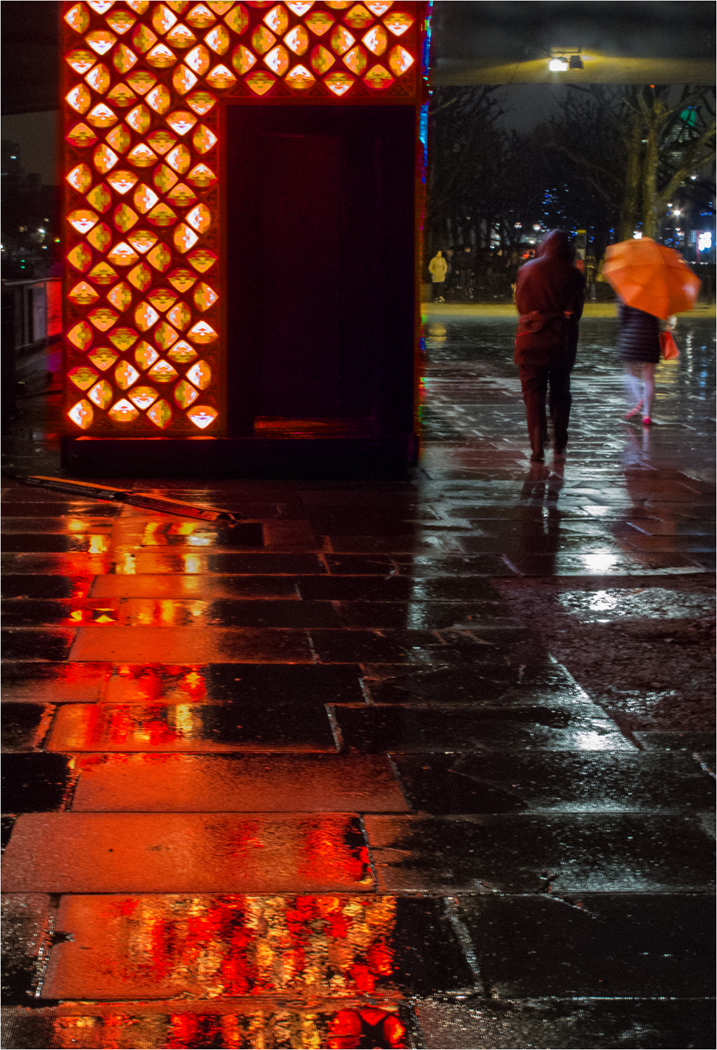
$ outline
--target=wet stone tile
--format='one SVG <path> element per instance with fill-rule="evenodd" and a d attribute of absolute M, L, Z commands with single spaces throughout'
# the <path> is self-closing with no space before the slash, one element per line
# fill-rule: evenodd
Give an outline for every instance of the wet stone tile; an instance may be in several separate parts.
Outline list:
<path fill-rule="evenodd" d="M 112 604 L 85 598 L 61 601 L 29 599 L 20 599 L 2 602 L 2 616 L 5 627 L 49 625 L 74 626 L 84 622 L 110 622 L 118 619 L 119 615 L 117 603 Z"/>
<path fill-rule="evenodd" d="M 631 815 L 540 815 L 504 813 L 500 815 L 468 818 L 388 817 L 368 815 L 364 818 L 380 889 L 386 892 L 479 892 L 532 893 L 549 890 L 555 894 L 597 892 L 710 892 L 712 881 L 711 841 L 697 820 L 686 817 Z"/>
<path fill-rule="evenodd" d="M 412 670 L 395 668 L 382 673 L 372 672 L 365 680 L 365 688 L 375 704 L 450 704 L 493 705 L 499 702 L 501 707 L 516 705 L 536 705 L 545 699 L 551 707 L 557 704 L 578 704 L 582 707 L 590 706 L 590 701 L 561 665 L 551 663 L 527 665 L 517 661 L 500 664 L 489 661 L 481 662 L 459 658 L 447 666 L 439 666 L 446 657 L 442 654 L 437 656 L 438 667 L 433 664 Z"/>
<path fill-rule="evenodd" d="M 1 901 L 2 923 L 2 953 L 3 957 L 2 996 L 4 1009 L 11 1006 L 28 1006 L 36 1005 L 35 993 L 40 981 L 43 965 L 42 953 L 47 947 L 46 943 L 49 923 L 50 900 L 46 895 L 29 893 L 20 895 L 4 894 Z"/>
<path fill-rule="evenodd" d="M 512 1050 L 532 1046 L 548 1046 L 557 1050 L 597 1047 L 607 1050 L 618 1048 L 649 1050 L 674 1050 L 675 1046 L 709 1049 L 714 1045 L 714 1004 L 708 1000 L 673 1001 L 647 998 L 619 1000 L 559 999 L 508 1002 L 485 1000 L 469 1004 L 450 1004 L 437 999 L 416 1004 L 416 1010 L 428 1050 L 463 1050 L 467 1047 L 483 1047 L 492 1050 Z"/>
<path fill-rule="evenodd" d="M 359 819 L 350 815 L 248 815 L 183 813 L 137 814 L 56 813 L 19 816 L 5 853 L 5 892 L 94 893 L 152 892 L 161 893 L 243 893 L 370 891 L 375 887 Z"/>
<path fill-rule="evenodd" d="M 17 661 L 3 660 L 2 669 L 2 699 L 4 703 L 37 703 L 92 702 L 101 698 L 105 679 L 109 672 L 110 664 L 89 664 Z"/>
<path fill-rule="evenodd" d="M 459 913 L 470 934 L 484 981 L 499 998 L 588 997 L 710 997 L 714 991 L 713 942 L 713 900 L 711 894 L 626 894 L 594 894 L 556 899 L 548 897 L 476 897 L 460 900 Z"/>
<path fill-rule="evenodd" d="M 713 733 L 693 732 L 665 732 L 653 731 L 651 732 L 638 732 L 634 735 L 643 748 L 652 751 L 656 750 L 673 751 L 714 751 L 715 737 Z"/>
<path fill-rule="evenodd" d="M 48 754 L 19 754 L 6 754 L 2 762 L 2 805 L 4 813 L 15 814 L 30 812 L 58 811 L 63 805 L 73 779 L 70 767 L 70 760 L 67 756 Z"/>
<path fill-rule="evenodd" d="M 191 553 L 153 553 L 142 551 L 133 556 L 131 575 L 149 573 L 200 573 L 247 575 L 308 575 L 325 574 L 325 569 L 318 556 L 310 554 L 295 554 L 270 552 L 211 554 L 199 548 Z M 119 576 L 125 574 L 120 562 L 115 571 Z"/>
<path fill-rule="evenodd" d="M 121 663 L 149 663 L 161 658 L 168 663 L 193 662 L 200 663 L 229 661 L 267 663 L 299 662 L 312 663 L 313 659 L 306 632 L 298 630 L 266 629 L 255 628 L 233 629 L 185 627 L 120 627 L 110 625 L 79 627 L 69 657 L 78 661 L 109 661 Z"/>
<path fill-rule="evenodd" d="M 689 755 L 634 754 L 621 752 L 570 752 L 530 754 L 511 752 L 493 754 L 393 755 L 406 796 L 415 809 L 433 814 L 513 812 L 523 810 L 549 810 L 553 812 L 708 811 L 713 808 L 714 782 Z"/>
<path fill-rule="evenodd" d="M 156 1004 L 136 1003 L 106 1006 L 100 1003 L 62 1005 L 56 1008 L 26 1010 L 9 1008 L 3 1012 L 3 1029 L 6 1034 L 8 1048 L 71 1048 L 78 1050 L 95 1050 L 99 1047 L 145 1048 L 196 1047 L 229 1048 L 259 1046 L 279 1048 L 356 1045 L 404 1048 L 412 1045 L 406 1029 L 412 1022 L 407 1009 L 393 1002 L 374 1001 L 370 1007 L 363 1001 L 330 999 L 314 1003 L 307 1009 L 295 1003 L 256 999 L 246 1001 L 235 1000 L 229 1005 L 208 1000 L 196 1005 L 177 1000 Z"/>
<path fill-rule="evenodd" d="M 3 573 L 1 581 L 3 598 L 12 599 L 22 598 L 27 599 L 48 599 L 81 598 L 88 596 L 93 578 L 84 576 L 37 575 Z"/>
<path fill-rule="evenodd" d="M 83 553 L 72 554 L 28 553 L 3 553 L 0 559 L 3 573 L 11 575 L 29 574 L 35 576 L 57 575 L 63 577 L 90 577 L 110 572 L 113 564 L 111 555 Z"/>
<path fill-rule="evenodd" d="M 437 710 L 404 706 L 375 706 L 359 708 L 336 706 L 333 710 L 345 748 L 366 753 L 391 751 L 436 752 L 447 751 L 462 752 L 521 749 L 574 750 L 633 750 L 633 745 L 622 736 L 612 721 L 563 706 L 530 706 L 507 708 L 449 708 L 445 706 Z"/>
<path fill-rule="evenodd" d="M 336 746 L 326 710 L 322 707 L 309 705 L 299 708 L 291 704 L 272 703 L 263 705 L 225 707 L 200 704 L 130 706 L 103 704 L 99 706 L 66 704 L 59 708 L 47 744 L 49 750 L 58 752 L 73 751 L 163 752 L 190 751 L 208 752 L 246 750 L 334 751 Z"/>
<path fill-rule="evenodd" d="M 389 602 L 411 600 L 414 584 L 410 579 L 396 575 L 365 575 L 357 576 L 302 577 L 298 582 L 299 592 L 303 600 L 357 601 Z"/>
<path fill-rule="evenodd" d="M 25 552 L 32 553 L 45 553 L 86 552 L 92 550 L 94 535 L 76 534 L 67 535 L 51 533 L 29 533 L 25 534 L 17 533 L 7 533 L 3 535 L 2 547 L 6 554 Z M 100 533 L 105 538 L 106 532 Z"/>
<path fill-rule="evenodd" d="M 3 854 L 10 840 L 17 818 L 17 817 L 13 815 L 3 816 L 0 821 L 0 826 L 2 838 L 1 844 Z"/>
<path fill-rule="evenodd" d="M 349 630 L 327 630 L 320 629 L 311 631 L 313 648 L 322 663 L 339 663 L 362 662 L 369 660 L 392 662 L 400 662 L 408 659 L 411 651 L 422 647 L 440 644 L 430 632 L 418 630 L 391 630 L 375 631 Z"/>
<path fill-rule="evenodd" d="M 139 546 L 165 546 L 202 548 L 220 548 L 229 549 L 245 547 L 264 547 L 263 525 L 259 522 L 240 522 L 230 526 L 220 527 L 208 523 L 186 522 L 179 523 L 171 522 L 150 522 L 151 528 L 145 529 Z"/>
<path fill-rule="evenodd" d="M 194 665 L 121 665 L 114 668 L 108 678 L 103 698 L 106 702 L 118 704 L 171 703 L 264 705 L 268 703 L 322 704 L 334 702 L 365 703 L 361 682 L 361 670 L 357 665 L 331 666 L 292 664 L 258 664 L 232 663 L 228 664 Z"/>
<path fill-rule="evenodd" d="M 28 751 L 41 746 L 49 728 L 55 709 L 52 705 L 15 703 L 1 708 L 2 728 L 2 750 L 7 752 Z"/>
<path fill-rule="evenodd" d="M 2 630 L 2 649 L 3 659 L 9 660 L 57 661 L 67 659 L 76 632 L 71 629 L 60 629 L 48 630 L 15 628 L 9 627 Z"/>
<path fill-rule="evenodd" d="M 95 518 L 111 519 L 119 516 L 122 508 L 115 504 L 85 501 L 59 501 L 51 499 L 41 501 L 34 499 L 23 500 L 16 494 L 11 499 L 4 497 L 2 503 L 2 518 L 30 518 L 34 520 L 41 518 L 77 518 L 83 520 Z"/>
<path fill-rule="evenodd" d="M 149 598 L 156 600 L 169 599 L 196 599 L 208 601 L 216 599 L 299 599 L 297 579 L 290 576 L 211 576 L 192 574 L 144 574 L 140 575 L 106 575 L 97 577 L 91 584 L 90 595 L 96 598 L 142 599 Z"/>
<path fill-rule="evenodd" d="M 431 602 L 412 602 L 408 603 L 359 601 L 361 602 L 340 602 L 339 614 L 344 624 L 352 628 L 370 627 L 377 628 L 402 628 L 434 630 L 462 626 L 470 629 L 512 627 L 523 626 L 508 616 L 506 608 L 497 603 Z"/>
<path fill-rule="evenodd" d="M 276 627 L 321 628 L 341 627 L 341 621 L 330 602 L 290 601 L 248 601 L 244 602 L 225 599 L 212 602 L 207 611 L 206 622 L 218 626 L 232 627 L 243 626 Z"/>
<path fill-rule="evenodd" d="M 64 998 L 159 998 L 188 995 L 197 1000 L 240 995 L 305 999 L 325 996 L 335 999 L 404 994 L 428 994 L 436 990 L 457 991 L 472 987 L 472 975 L 455 940 L 441 901 L 368 896 L 275 896 L 271 898 L 236 896 L 182 898 L 173 896 L 64 897 L 56 925 L 67 937 L 53 951 L 42 995 Z M 171 947 L 160 963 L 151 950 L 161 929 L 164 943 Z M 298 954 L 312 960 L 309 968 L 291 964 Z"/>
<path fill-rule="evenodd" d="M 72 799 L 72 812 L 215 812 L 405 812 L 408 808 L 387 756 L 352 756 L 325 754 L 234 754 L 221 756 L 174 754 L 121 754 L 94 754 L 75 757 L 74 767 L 77 783 Z M 51 755 L 42 757 L 67 762 L 66 756 Z"/>

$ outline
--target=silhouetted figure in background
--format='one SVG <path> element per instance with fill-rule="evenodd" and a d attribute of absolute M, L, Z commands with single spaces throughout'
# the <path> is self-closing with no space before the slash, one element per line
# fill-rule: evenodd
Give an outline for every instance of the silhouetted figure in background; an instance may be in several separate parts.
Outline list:
<path fill-rule="evenodd" d="M 568 426 L 571 406 L 570 373 L 575 363 L 578 335 L 578 324 L 583 310 L 585 283 L 584 276 L 573 266 L 574 254 L 567 232 L 556 230 L 547 233 L 533 260 L 524 264 L 518 274 L 516 289 L 516 303 L 520 316 L 516 337 L 514 359 L 519 369 L 531 448 L 531 462 L 542 463 L 547 435 L 546 396 L 549 387 L 549 404 L 554 433 L 554 451 L 557 456 L 564 455 L 568 439 Z"/>
<path fill-rule="evenodd" d="M 458 291 L 461 299 L 466 299 L 470 297 L 471 288 L 472 266 L 471 251 L 470 247 L 465 247 L 455 254 L 455 266 L 458 272 Z"/>

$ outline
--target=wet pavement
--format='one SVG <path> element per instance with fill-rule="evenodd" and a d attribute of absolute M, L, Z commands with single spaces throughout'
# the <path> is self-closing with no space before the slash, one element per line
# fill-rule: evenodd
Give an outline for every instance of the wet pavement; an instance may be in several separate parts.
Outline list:
<path fill-rule="evenodd" d="M 602 316 L 583 321 L 568 461 L 531 472 L 509 317 L 428 314 L 422 465 L 402 481 L 134 482 L 135 488 L 240 513 L 247 519 L 234 528 L 8 484 L 4 488 L 4 1043 L 8 1047 L 591 1047 L 714 1047 L 712 937 L 714 738 L 714 333 L 709 318 L 679 320 L 680 362 L 659 367 L 654 428 L 624 424 L 625 396 L 613 349 L 615 322 Z M 24 401 L 4 445 L 10 470 L 57 474 L 56 405 L 53 397 Z"/>

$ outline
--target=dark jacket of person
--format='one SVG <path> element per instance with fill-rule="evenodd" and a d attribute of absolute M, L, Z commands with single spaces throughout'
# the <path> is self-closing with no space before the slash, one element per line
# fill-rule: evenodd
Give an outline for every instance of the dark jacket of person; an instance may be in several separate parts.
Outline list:
<path fill-rule="evenodd" d="M 631 307 L 619 299 L 619 331 L 617 345 L 622 359 L 629 362 L 656 363 L 660 360 L 660 322 L 657 317 L 638 309 Z"/>
<path fill-rule="evenodd" d="M 520 316 L 515 344 L 515 364 L 572 368 L 575 361 L 578 336 L 578 326 L 584 303 L 585 279 L 573 264 L 573 252 L 567 233 L 557 230 L 548 233 L 537 250 L 535 259 L 524 264 L 518 272 L 515 299 Z"/>

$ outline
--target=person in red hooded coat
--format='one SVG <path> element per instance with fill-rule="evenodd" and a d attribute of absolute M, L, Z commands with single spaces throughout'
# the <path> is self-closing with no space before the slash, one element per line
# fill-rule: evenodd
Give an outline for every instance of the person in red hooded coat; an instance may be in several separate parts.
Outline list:
<path fill-rule="evenodd" d="M 578 325 L 584 304 L 585 278 L 574 265 L 574 252 L 567 233 L 561 230 L 553 230 L 546 234 L 533 259 L 522 266 L 517 277 L 515 300 L 520 315 L 516 337 L 514 361 L 518 365 L 530 441 L 532 462 L 543 462 L 547 432 L 546 397 L 549 388 L 549 407 L 553 425 L 554 452 L 558 456 L 564 455 L 568 440 L 568 426 L 572 400 L 570 390 L 570 374 L 575 362 L 578 337 Z"/>

